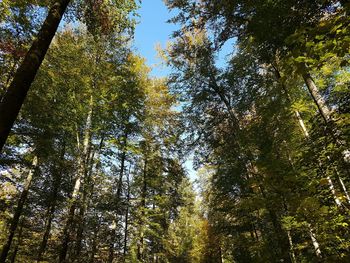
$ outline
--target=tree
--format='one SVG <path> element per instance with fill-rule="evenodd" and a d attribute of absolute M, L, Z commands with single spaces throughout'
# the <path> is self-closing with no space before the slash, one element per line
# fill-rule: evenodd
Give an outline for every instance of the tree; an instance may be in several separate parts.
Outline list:
<path fill-rule="evenodd" d="M 33 44 L 31 48 L 26 55 L 21 65 L 14 76 L 13 80 L 6 93 L 3 97 L 0 106 L 0 150 L 2 150 L 8 136 L 25 98 L 30 87 L 50 45 L 51 41 L 54 36 L 65 11 L 70 1 L 68 0 L 64 0 L 60 1 L 57 1 L 53 4 L 43 25 L 38 34 L 37 40 Z"/>
<path fill-rule="evenodd" d="M 11 84 L 1 100 L 0 107 L 0 149 L 1 151 L 23 103 L 29 89 L 43 60 L 65 12 L 70 2 L 69 0 L 56 0 L 52 5 L 36 39 L 27 53 L 23 61 L 15 73 Z M 124 26 L 129 24 L 124 21 L 129 21 L 129 19 L 124 20 L 134 8 L 133 1 L 124 3 L 120 6 L 113 3 L 109 5 L 102 2 L 102 4 L 95 1 L 87 1 L 87 8 L 86 12 L 90 13 L 90 17 L 84 17 L 87 22 L 89 28 L 94 32 L 101 32 L 104 34 L 109 33 L 117 28 L 117 32 L 120 33 L 124 31 Z M 108 16 L 110 15 L 106 10 L 107 7 L 114 8 L 111 12 L 118 10 L 120 14 L 118 22 Z M 122 22 L 121 25 L 115 23 Z"/>

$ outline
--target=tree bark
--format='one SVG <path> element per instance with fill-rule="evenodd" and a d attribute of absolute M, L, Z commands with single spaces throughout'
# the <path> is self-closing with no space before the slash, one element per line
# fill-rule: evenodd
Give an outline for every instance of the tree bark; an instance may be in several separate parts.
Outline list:
<path fill-rule="evenodd" d="M 348 202 L 350 205 L 350 197 L 346 187 L 342 179 L 341 179 L 339 175 L 338 174 L 338 179 L 341 186 Z"/>
<path fill-rule="evenodd" d="M 327 105 L 325 101 L 322 97 L 318 89 L 305 64 L 302 64 L 302 76 L 308 89 L 311 96 L 318 109 L 321 116 L 324 120 L 327 125 L 329 121 L 331 116 L 331 112 Z"/>
<path fill-rule="evenodd" d="M 217 94 L 224 105 L 229 115 L 229 117 L 232 123 L 232 127 L 237 131 L 241 131 L 241 127 L 238 119 L 235 113 L 234 109 L 231 105 L 229 100 L 220 87 L 217 83 L 216 79 L 214 78 L 212 73 L 210 77 L 210 82 L 209 84 L 212 90 Z M 234 137 L 236 138 L 236 142 L 238 147 L 242 152 L 247 152 L 246 168 L 248 176 L 252 177 L 256 177 L 258 173 L 258 169 L 254 164 L 252 160 L 253 159 L 253 155 L 251 151 L 246 151 L 244 147 L 239 143 L 238 133 L 234 133 Z M 268 207 L 266 207 L 270 215 L 271 221 L 273 225 L 281 245 L 288 244 L 286 238 L 282 240 L 279 234 L 283 231 L 280 223 L 277 217 L 273 210 Z M 262 185 L 259 186 L 263 199 L 268 200 L 265 195 Z M 288 262 L 289 258 L 284 259 Z"/>
<path fill-rule="evenodd" d="M 5 245 L 3 247 L 0 257 L 0 263 L 5 263 L 15 234 L 16 230 L 18 226 L 25 202 L 26 202 L 29 191 L 32 181 L 35 170 L 38 164 L 38 158 L 39 157 L 35 156 L 32 162 L 32 166 L 29 171 L 27 177 L 25 181 L 24 188 L 21 194 L 13 217 L 11 221 L 9 232 Z"/>
<path fill-rule="evenodd" d="M 290 251 L 291 261 L 293 263 L 297 263 L 295 254 L 294 250 L 294 246 L 292 238 L 291 231 L 289 230 L 287 230 L 288 239 L 290 247 Z"/>
<path fill-rule="evenodd" d="M 286 87 L 284 82 L 282 81 L 282 77 L 279 70 L 278 69 L 274 64 L 271 64 L 274 70 L 275 75 L 277 79 L 280 84 L 288 102 L 291 104 L 292 104 L 292 99 Z M 298 110 L 294 110 L 295 116 L 303 133 L 306 138 L 309 138 L 309 133 L 303 120 Z"/>
<path fill-rule="evenodd" d="M 58 165 L 53 168 L 53 189 L 51 193 L 51 200 L 50 204 L 48 208 L 44 234 L 40 245 L 37 258 L 37 262 L 43 261 L 42 260 L 42 258 L 45 252 L 50 235 L 52 222 L 53 221 L 56 208 L 57 204 L 58 195 L 61 183 L 62 177 L 61 171 L 62 167 L 61 165 Z M 64 162 L 65 146 L 65 142 L 63 142 L 63 145 L 62 150 L 60 154 L 60 163 Z"/>
<path fill-rule="evenodd" d="M 130 173 L 130 168 L 129 166 L 129 171 L 127 175 L 127 202 L 125 214 L 125 221 L 124 238 L 123 256 L 123 262 L 125 262 L 126 258 L 127 248 L 128 230 L 128 223 L 129 211 L 130 193 L 130 177 L 129 179 Z"/>
<path fill-rule="evenodd" d="M 77 205 L 78 197 L 80 190 L 82 181 L 86 174 L 86 164 L 88 159 L 88 155 L 91 144 L 91 131 L 92 125 L 93 103 L 93 98 L 91 95 L 90 102 L 90 108 L 86 119 L 84 135 L 83 148 L 81 151 L 80 147 L 80 140 L 78 134 L 78 129 L 77 132 L 77 146 L 80 153 L 78 155 L 78 170 L 76 179 L 71 199 L 70 200 L 68 216 L 66 224 L 63 233 L 63 241 L 62 243 L 58 261 L 60 263 L 66 262 L 67 253 L 68 251 L 68 247 L 70 240 L 70 234 L 74 219 L 75 211 Z"/>
<path fill-rule="evenodd" d="M 92 243 L 92 247 L 91 254 L 89 262 L 92 263 L 94 263 L 95 255 L 97 251 L 98 245 L 98 236 L 100 228 L 100 224 L 101 224 L 99 217 L 96 214 L 97 221 L 96 228 L 95 226 L 95 231 Z"/>
<path fill-rule="evenodd" d="M 80 256 L 82 248 L 82 243 L 84 235 L 85 221 L 85 220 L 84 216 L 87 209 L 87 201 L 88 203 L 87 196 L 86 185 L 84 184 L 82 192 L 82 199 L 80 203 L 79 214 L 77 218 L 78 223 L 79 221 L 77 232 L 76 240 L 75 249 L 72 261 L 75 262 L 77 261 L 80 262 Z"/>
<path fill-rule="evenodd" d="M 70 1 L 71 0 L 56 0 L 51 7 L 45 20 L 38 34 L 31 47 L 27 53 L 22 63 L 15 73 L 13 80 L 7 91 L 0 102 L 0 152 L 1 152 L 13 125 L 16 119 L 30 87 L 45 56 L 52 40 L 54 36 Z"/>
<path fill-rule="evenodd" d="M 57 195 L 55 195 L 55 199 L 53 200 L 51 205 L 49 207 L 47 212 L 47 216 L 48 216 L 45 223 L 45 229 L 44 233 L 39 249 L 37 258 L 37 262 L 41 262 L 43 260 L 43 256 L 45 252 L 50 235 L 52 222 L 54 218 L 54 213 L 56 209 Z"/>
<path fill-rule="evenodd" d="M 337 195 L 333 182 L 330 177 L 329 175 L 327 178 L 327 179 L 329 186 L 329 188 L 333 196 L 335 202 L 338 207 L 341 207 L 342 206 L 342 202 L 340 200 L 337 196 Z"/>
<path fill-rule="evenodd" d="M 309 230 L 309 234 L 312 241 L 312 243 L 314 247 L 315 253 L 316 255 L 319 259 L 322 258 L 322 253 L 320 249 L 320 246 L 316 238 L 316 234 L 315 234 L 314 230 L 310 224 L 308 226 Z"/>
<path fill-rule="evenodd" d="M 121 151 L 121 163 L 119 175 L 118 182 L 116 197 L 116 211 L 115 219 L 113 223 L 113 226 L 115 223 L 115 228 L 112 229 L 109 250 L 109 254 L 108 263 L 112 263 L 114 258 L 114 245 L 116 237 L 116 230 L 118 223 L 118 216 L 120 208 L 120 202 L 122 187 L 123 177 L 125 168 L 126 154 L 127 136 L 128 136 L 127 132 L 125 132 Z"/>
<path fill-rule="evenodd" d="M 310 136 L 305 124 L 301 116 L 299 111 L 295 110 L 295 114 L 298 121 L 300 127 L 305 137 L 305 138 L 309 138 Z"/>
<path fill-rule="evenodd" d="M 16 258 L 19 250 L 19 248 L 22 242 L 23 225 L 24 221 L 22 217 L 20 224 L 20 228 L 18 232 L 18 239 L 16 243 L 15 247 L 9 261 L 12 263 L 15 263 L 16 262 Z"/>
<path fill-rule="evenodd" d="M 18 66 L 19 62 L 19 58 L 14 56 L 13 59 L 13 64 L 11 65 L 11 69 L 9 70 L 8 75 L 0 93 L 0 101 L 1 103 L 2 99 L 6 92 L 12 80 Z M 19 37 L 19 34 L 17 34 L 17 37 Z"/>
<path fill-rule="evenodd" d="M 323 107 L 328 116 L 327 118 L 330 118 L 330 112 L 323 99 L 320 95 L 317 88 L 312 79 L 310 75 L 311 74 L 305 73 L 305 74 L 309 75 L 304 77 L 304 79 L 308 79 L 309 84 L 312 90 L 314 90 L 314 94 L 319 97 L 319 98 L 318 102 L 314 97 L 315 104 L 320 103 L 320 106 L 318 106 L 321 115 L 323 116 L 321 110 Z M 281 80 L 282 80 L 282 78 L 279 71 L 276 66 L 272 64 L 277 79 L 280 83 L 287 99 L 289 103 L 292 103 L 292 100 L 287 89 L 285 85 Z M 309 133 L 303 120 L 299 112 L 300 111 L 294 110 L 295 114 L 301 129 L 305 138 L 308 139 L 310 138 Z M 335 187 L 330 177 L 328 175 L 327 179 L 329 187 L 330 190 L 333 196 L 335 202 L 338 207 L 342 207 L 342 203 L 340 200 L 337 196 Z M 347 191 L 345 186 L 346 185 L 342 184 L 342 180 L 337 172 L 338 171 L 335 171 L 340 184 L 342 187 L 342 189 L 347 197 L 348 197 Z M 320 161 L 319 166 L 319 167 L 322 171 L 322 164 Z M 306 66 L 305 65 L 304 70 L 306 70 Z M 309 90 L 311 94 L 310 87 L 309 89 Z M 328 122 L 325 118 L 326 123 Z M 350 196 L 349 199 L 347 200 L 350 200 Z"/>
<path fill-rule="evenodd" d="M 141 226 L 140 233 L 140 239 L 137 245 L 137 259 L 141 261 L 143 260 L 144 255 L 144 235 L 143 226 L 145 215 L 146 204 L 147 188 L 147 166 L 148 162 L 146 157 L 144 162 L 143 181 L 141 198 L 141 217 L 140 228 Z"/>
<path fill-rule="evenodd" d="M 99 163 L 99 158 L 101 150 L 103 146 L 104 139 L 105 135 L 102 135 L 100 141 L 99 145 L 97 150 L 90 150 L 86 151 L 85 155 L 86 155 L 84 166 L 85 171 L 84 176 L 85 177 L 84 184 L 82 192 L 82 196 L 80 204 L 79 218 L 79 222 L 77 232 L 75 251 L 73 261 L 74 263 L 77 259 L 78 263 L 80 259 L 80 255 L 82 248 L 82 242 L 84 237 L 85 219 L 85 214 L 89 207 L 89 203 L 90 197 L 93 193 L 94 183 L 92 177 L 93 171 L 98 169 Z M 91 109 L 90 110 L 92 115 L 93 100 L 91 96 L 90 105 Z M 96 152 L 97 154 L 97 162 L 94 163 Z M 88 149 L 92 148 L 89 145 Z M 91 126 L 91 119 L 90 124 Z"/>
<path fill-rule="evenodd" d="M 106 262 L 111 263 L 112 263 L 114 258 L 114 251 L 115 241 L 116 233 L 117 223 L 115 219 L 112 221 L 111 230 L 109 245 L 108 261 Z"/>

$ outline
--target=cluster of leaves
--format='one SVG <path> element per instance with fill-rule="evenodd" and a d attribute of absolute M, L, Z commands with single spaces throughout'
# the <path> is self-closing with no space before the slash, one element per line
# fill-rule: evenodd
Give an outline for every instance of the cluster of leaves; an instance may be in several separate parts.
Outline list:
<path fill-rule="evenodd" d="M 170 94 L 164 80 L 149 78 L 149 69 L 142 58 L 132 53 L 129 47 L 114 38 L 102 35 L 97 36 L 79 27 L 72 28 L 68 25 L 57 34 L 38 73 L 1 157 L 0 226 L 1 261 L 24 262 L 173 262 L 183 255 L 173 245 L 172 240 L 181 239 L 181 233 L 174 230 L 188 207 L 193 207 L 194 199 L 191 185 L 182 166 L 185 153 L 181 147 L 181 124 L 178 113 L 175 109 L 176 103 L 175 96 Z M 192 247 L 184 247 L 185 254 Z"/>
<path fill-rule="evenodd" d="M 207 179 L 202 180 L 203 212 L 219 238 L 214 247 L 220 252 L 212 262 L 348 262 L 350 256 L 348 223 L 350 199 L 348 193 L 349 160 L 347 156 L 349 145 L 349 78 L 348 2 L 344 1 L 167 1 L 169 8 L 178 9 L 178 14 L 172 21 L 180 24 L 181 30 L 174 33 L 174 40 L 168 51 L 170 65 L 175 69 L 170 81 L 173 91 L 182 97 L 191 146 L 196 145 L 197 164 L 207 170 Z M 218 67 L 217 58 L 221 56 L 219 49 L 233 39 L 234 43 L 230 58 L 223 68 Z"/>

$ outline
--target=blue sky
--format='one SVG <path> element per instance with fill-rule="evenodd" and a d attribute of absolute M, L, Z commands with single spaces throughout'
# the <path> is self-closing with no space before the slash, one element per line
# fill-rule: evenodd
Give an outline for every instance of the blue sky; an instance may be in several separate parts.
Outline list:
<path fill-rule="evenodd" d="M 157 44 L 160 44 L 162 48 L 166 48 L 166 43 L 170 40 L 172 32 L 178 28 L 177 26 L 166 22 L 176 14 L 174 11 L 170 12 L 165 5 L 162 0 L 142 0 L 141 7 L 138 11 L 139 15 L 139 23 L 136 27 L 135 36 L 135 44 L 136 52 L 146 59 L 146 64 L 152 68 L 151 75 L 157 77 L 165 77 L 170 73 L 170 69 L 161 65 L 161 61 L 157 56 L 157 52 L 155 48 Z M 232 49 L 233 42 L 229 41 L 222 49 L 218 58 L 218 66 L 221 67 L 225 65 L 225 60 L 227 59 L 227 55 Z M 196 172 L 192 169 L 192 161 L 190 157 L 185 165 L 189 173 L 190 178 L 194 181 Z"/>
<path fill-rule="evenodd" d="M 170 13 L 165 5 L 162 0 L 142 0 L 141 7 L 139 11 L 139 19 L 140 23 L 137 25 L 135 33 L 135 45 L 138 53 L 142 56 L 147 59 L 147 64 L 153 68 L 152 73 L 153 76 L 160 77 L 166 76 L 170 71 L 164 67 L 160 66 L 161 60 L 157 57 L 157 53 L 155 47 L 158 43 L 164 48 L 172 33 L 176 29 L 176 25 L 170 24 L 166 21 L 171 18 L 174 14 L 174 12 Z"/>
<path fill-rule="evenodd" d="M 160 66 L 161 61 L 157 56 L 157 52 L 155 51 L 155 47 L 158 43 L 164 48 L 167 42 L 171 37 L 172 32 L 178 29 L 178 26 L 166 22 L 176 14 L 174 11 L 170 12 L 165 5 L 162 0 L 142 0 L 141 7 L 139 10 L 139 23 L 136 28 L 135 35 L 135 45 L 139 54 L 147 59 L 147 64 L 153 68 L 152 75 L 157 77 L 161 77 L 165 76 L 169 73 L 169 69 Z M 224 66 L 228 55 L 231 51 L 235 41 L 230 40 L 222 47 L 216 64 L 220 67 Z"/>
<path fill-rule="evenodd" d="M 172 32 L 177 29 L 176 25 L 167 23 L 167 20 L 174 16 L 175 12 L 169 12 L 162 0 L 143 0 L 139 12 L 139 23 L 136 28 L 135 35 L 135 42 L 136 52 L 145 58 L 148 66 L 152 67 L 152 71 L 151 74 L 156 77 L 165 77 L 170 73 L 170 69 L 161 65 L 161 61 L 157 56 L 156 45 L 159 44 L 164 48 L 166 47 L 166 43 L 170 40 Z M 186 161 L 185 166 L 189 173 L 190 178 L 194 181 L 196 172 L 192 169 L 192 161 L 191 158 Z"/>

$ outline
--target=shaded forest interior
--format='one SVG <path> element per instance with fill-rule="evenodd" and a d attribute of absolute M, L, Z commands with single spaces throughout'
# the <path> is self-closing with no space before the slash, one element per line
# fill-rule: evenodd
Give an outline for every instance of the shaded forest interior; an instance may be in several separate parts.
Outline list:
<path fill-rule="evenodd" d="M 349 1 L 343 0 L 230 0 L 164 0 L 164 4 L 176 15 L 168 22 L 178 26 L 168 45 L 157 52 L 172 73 L 163 78 L 153 77 L 145 59 L 135 51 L 133 36 L 138 19 L 139 0 L 1 0 L 0 8 L 0 263 L 25 262 L 92 263 L 96 262 L 199 263 L 258 263 L 287 262 L 291 263 L 350 262 L 350 30 Z M 188 160 L 193 158 L 196 177 L 187 171 Z M 223 48 L 230 50 L 224 64 L 219 58 Z"/>

